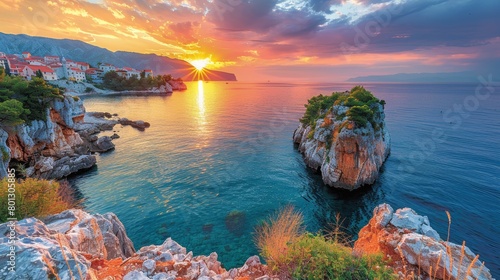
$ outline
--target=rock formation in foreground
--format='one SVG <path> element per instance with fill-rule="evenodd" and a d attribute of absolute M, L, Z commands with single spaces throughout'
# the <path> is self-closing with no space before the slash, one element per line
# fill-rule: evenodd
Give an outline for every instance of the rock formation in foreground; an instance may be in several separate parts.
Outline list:
<path fill-rule="evenodd" d="M 367 225 L 359 232 L 358 239 L 355 243 L 354 250 L 361 253 L 381 253 L 385 258 L 389 259 L 394 270 L 399 273 L 401 279 L 427 279 L 432 272 L 432 279 L 469 280 L 486 280 L 493 279 L 488 269 L 484 265 L 468 247 L 456 244 L 442 240 L 439 235 L 431 226 L 427 217 L 418 215 L 415 211 L 409 208 L 394 210 L 389 204 L 382 204 L 374 209 L 373 216 Z M 420 276 L 422 278 L 414 278 Z"/>
<path fill-rule="evenodd" d="M 16 272 L 8 272 L 8 266 L 0 267 L 0 278 L 8 280 L 34 279 L 41 280 L 54 279 L 56 274 L 61 279 L 108 279 L 145 280 L 149 279 L 184 280 L 188 279 L 213 280 L 254 279 L 263 280 L 278 279 L 273 277 L 257 256 L 250 257 L 242 267 L 226 270 L 218 260 L 218 256 L 215 252 L 207 256 L 195 256 L 170 238 L 166 239 L 162 245 L 150 245 L 135 251 L 132 243 L 128 237 L 120 220 L 112 213 L 91 215 L 81 210 L 73 209 L 45 218 L 43 222 L 34 218 L 29 218 L 19 221 L 15 227 L 18 240 L 16 242 Z M 388 204 L 383 204 L 374 209 L 374 214 L 368 225 L 361 230 L 353 251 L 361 254 L 378 253 L 390 261 L 390 265 L 399 275 L 401 280 L 412 279 L 427 279 L 432 266 L 433 280 L 445 279 L 450 280 L 489 280 L 493 279 L 489 271 L 467 247 L 443 241 L 435 230 L 431 228 L 427 217 L 419 216 L 411 209 L 405 208 L 394 211 Z M 0 224 L 0 263 L 8 264 L 10 250 L 9 239 L 12 229 L 10 223 Z"/>
<path fill-rule="evenodd" d="M 349 92 L 335 93 L 330 96 L 321 96 L 313 97 L 306 106 L 306 112 L 299 127 L 295 131 L 293 137 L 294 142 L 299 144 L 299 151 L 303 153 L 305 162 L 310 168 L 320 171 L 325 184 L 337 188 L 353 190 L 365 185 L 373 184 L 379 176 L 379 170 L 390 153 L 390 135 L 386 128 L 385 121 L 384 107 L 385 101 L 381 101 L 376 98 L 368 91 L 359 86 L 354 88 Z"/>
<path fill-rule="evenodd" d="M 226 271 L 218 260 L 218 253 L 213 253 L 208 256 L 195 256 L 177 243 L 169 238 L 161 245 L 157 246 L 153 245 L 144 247 L 136 252 L 131 241 L 127 236 L 123 225 L 114 214 L 110 213 L 102 215 L 97 214 L 91 215 L 81 210 L 68 210 L 59 214 L 47 217 L 43 222 L 34 218 L 30 218 L 19 221 L 16 226 L 16 232 L 18 239 L 16 243 L 16 268 L 15 273 L 7 271 L 8 266 L 0 267 L 0 278 L 8 280 L 34 279 L 41 280 L 55 279 L 56 274 L 61 280 L 72 279 L 122 279 L 127 280 L 164 279 L 168 280 L 185 279 L 201 279 L 205 280 L 216 279 L 266 279 L 266 267 L 260 263 L 259 256 L 250 257 L 242 267 Z M 7 264 L 10 250 L 8 243 L 10 231 L 9 223 L 0 224 L 0 263 Z"/>

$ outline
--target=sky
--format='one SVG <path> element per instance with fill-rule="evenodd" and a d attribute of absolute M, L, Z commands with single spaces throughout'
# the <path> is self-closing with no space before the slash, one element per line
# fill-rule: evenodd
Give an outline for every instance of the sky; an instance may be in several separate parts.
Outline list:
<path fill-rule="evenodd" d="M 0 32 L 57 38 L 76 39 L 114 51 L 119 50 L 162 55 L 188 60 L 206 60 L 208 68 L 235 73 L 240 81 L 342 81 L 351 77 L 400 73 L 443 72 L 468 71 L 477 75 L 500 74 L 500 0 L 173 0 L 169 1 L 149 0 L 128 0 L 122 1 L 98 0 L 1 0 L 0 5 Z"/>

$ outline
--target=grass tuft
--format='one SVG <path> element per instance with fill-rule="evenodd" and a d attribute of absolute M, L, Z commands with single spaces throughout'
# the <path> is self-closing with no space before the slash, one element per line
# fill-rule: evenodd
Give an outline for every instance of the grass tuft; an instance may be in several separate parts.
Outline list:
<path fill-rule="evenodd" d="M 15 210 L 14 212 L 15 216 L 11 216 L 9 212 L 9 187 L 10 183 L 5 179 L 0 181 L 0 222 L 5 222 L 9 218 L 16 218 L 19 220 L 29 217 L 33 217 L 42 218 L 49 215 L 58 213 L 71 208 L 77 207 L 80 202 L 74 199 L 73 191 L 67 182 L 63 182 L 59 183 L 55 181 L 42 180 L 30 178 L 15 182 Z"/>
<path fill-rule="evenodd" d="M 356 280 L 375 279 L 396 279 L 396 276 L 383 260 L 382 255 L 366 255 L 360 256 L 354 255 L 351 247 L 345 245 L 344 235 L 340 232 L 341 224 L 340 216 L 336 215 L 336 223 L 326 237 L 319 234 L 312 234 L 304 231 L 302 214 L 289 205 L 256 229 L 255 242 L 268 266 L 278 279 L 329 279 L 333 280 L 350 279 Z"/>

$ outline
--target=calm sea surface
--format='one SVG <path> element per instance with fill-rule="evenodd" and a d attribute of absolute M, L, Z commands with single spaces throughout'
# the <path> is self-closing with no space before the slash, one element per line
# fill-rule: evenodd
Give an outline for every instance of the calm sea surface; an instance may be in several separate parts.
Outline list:
<path fill-rule="evenodd" d="M 327 227 L 334 221 L 335 213 L 341 213 L 347 232 L 353 237 L 367 223 L 375 206 L 386 201 L 395 208 L 410 207 L 429 218 L 433 227 L 446 239 L 448 225 L 445 210 L 452 214 L 451 241 L 461 243 L 464 239 L 470 248 L 481 256 L 496 277 L 500 276 L 500 153 L 500 88 L 488 96 L 484 89 L 482 101 L 474 97 L 476 85 L 441 85 L 365 84 L 366 88 L 386 102 L 386 122 L 392 136 L 392 153 L 385 164 L 380 178 L 374 186 L 352 193 L 340 192 L 324 186 L 319 175 L 308 170 L 292 142 L 292 135 L 304 110 L 304 105 L 311 96 L 350 89 L 353 85 L 347 84 L 300 85 L 290 84 L 201 83 L 191 82 L 186 91 L 163 97 L 85 97 L 84 102 L 88 111 L 107 111 L 131 119 L 148 121 L 152 126 L 143 133 L 129 127 L 115 126 L 121 138 L 115 140 L 116 150 L 98 157 L 98 167 L 70 179 L 85 199 L 85 209 L 95 213 L 115 212 L 124 224 L 136 248 L 151 244 L 160 244 L 169 236 L 196 254 L 218 253 L 226 268 L 241 266 L 248 256 L 258 253 L 251 240 L 254 226 L 281 207 L 291 204 L 304 213 L 308 231 L 316 232 Z M 467 106 L 463 112 L 448 113 L 455 104 Z M 433 133 L 442 133 L 442 138 L 432 137 Z"/>

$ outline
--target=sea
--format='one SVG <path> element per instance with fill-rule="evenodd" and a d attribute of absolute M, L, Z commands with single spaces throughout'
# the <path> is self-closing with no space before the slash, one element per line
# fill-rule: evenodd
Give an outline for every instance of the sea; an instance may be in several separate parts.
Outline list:
<path fill-rule="evenodd" d="M 136 249 L 146 245 L 161 244 L 169 236 L 196 255 L 217 253 L 225 268 L 240 267 L 249 256 L 259 254 L 254 242 L 254 228 L 289 204 L 303 214 L 307 231 L 315 233 L 333 229 L 338 213 L 345 233 L 354 241 L 360 229 L 366 225 L 377 205 L 388 202 L 394 209 L 408 207 L 429 218 L 432 227 L 438 231 L 442 239 L 447 239 L 449 222 L 446 211 L 451 214 L 450 241 L 460 244 L 464 241 L 471 250 L 476 253 L 496 277 L 500 277 L 500 97 L 500 88 L 487 84 L 488 78 L 480 78 L 476 84 L 398 84 L 364 83 L 364 87 L 380 99 L 385 99 L 386 126 L 391 135 L 391 152 L 376 183 L 353 192 L 336 190 L 323 184 L 321 176 L 307 167 L 292 140 L 292 136 L 305 110 L 304 105 L 312 96 L 350 89 L 357 84 L 341 83 L 302 83 L 187 82 L 188 89 L 165 96 L 91 96 L 83 98 L 87 110 L 117 113 L 121 117 L 149 122 L 151 127 L 142 132 L 130 127 L 115 126 L 115 132 L 122 137 L 115 140 L 115 151 L 99 155 L 97 167 L 71 177 L 70 183 L 84 200 L 83 207 L 92 213 L 114 212 L 123 223 Z"/>

